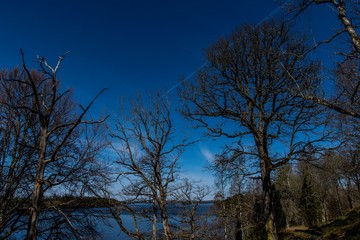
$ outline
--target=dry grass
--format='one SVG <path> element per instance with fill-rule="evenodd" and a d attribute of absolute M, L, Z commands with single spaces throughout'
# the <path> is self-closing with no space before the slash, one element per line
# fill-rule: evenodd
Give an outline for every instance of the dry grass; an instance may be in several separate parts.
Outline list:
<path fill-rule="evenodd" d="M 304 231 L 308 230 L 308 227 L 300 225 L 301 226 L 292 226 L 288 228 L 287 227 L 287 231 Z"/>
<path fill-rule="evenodd" d="M 283 231 L 281 235 L 281 239 L 288 240 L 353 240 L 360 239 L 360 208 L 355 208 L 347 214 L 332 221 L 326 224 L 320 225 L 322 226 L 308 228 L 304 226 L 293 226 Z"/>

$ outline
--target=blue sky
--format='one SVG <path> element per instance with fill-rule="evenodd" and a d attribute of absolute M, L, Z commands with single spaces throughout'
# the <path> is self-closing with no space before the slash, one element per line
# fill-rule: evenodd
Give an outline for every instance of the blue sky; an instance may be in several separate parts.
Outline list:
<path fill-rule="evenodd" d="M 189 74 L 204 62 L 203 53 L 205 48 L 221 36 L 225 36 L 242 23 L 247 22 L 257 23 L 277 7 L 272 1 L 246 1 L 242 2 L 233 0 L 217 1 L 129 1 L 68 1 L 53 1 L 49 0 L 25 1 L 14 0 L 3 2 L 1 8 L 0 25 L 2 32 L 0 43 L 1 54 L 0 61 L 1 66 L 13 66 L 20 63 L 19 47 L 23 48 L 28 62 L 35 59 L 37 55 L 45 56 L 51 62 L 55 62 L 57 57 L 65 52 L 70 51 L 62 67 L 61 76 L 64 84 L 73 88 L 81 95 L 92 95 L 103 87 L 110 87 L 107 98 L 113 104 L 114 98 L 119 96 L 126 97 L 136 92 L 146 92 L 151 91 L 155 88 L 168 89 L 176 83 L 181 76 Z"/>
<path fill-rule="evenodd" d="M 141 0 L 117 0 L 89 1 L 64 0 L 58 1 L 46 0 L 8 0 L 1 3 L 0 27 L 1 31 L 0 46 L 0 68 L 20 65 L 19 48 L 23 49 L 27 61 L 30 66 L 36 67 L 34 61 L 37 55 L 46 57 L 50 63 L 55 64 L 58 56 L 69 51 L 61 67 L 60 76 L 63 87 L 73 88 L 76 101 L 85 104 L 99 91 L 105 87 L 110 88 L 96 104 L 93 110 L 94 114 L 110 112 L 114 118 L 121 98 L 127 100 L 137 94 L 144 95 L 158 91 L 168 92 L 167 97 L 176 99 L 177 91 L 172 89 L 178 83 L 179 79 L 190 75 L 205 62 L 204 55 L 205 49 L 220 37 L 229 35 L 235 28 L 244 23 L 257 23 L 265 19 L 279 8 L 275 1 L 267 0 L 242 1 L 236 0 L 191 0 L 176 1 L 168 0 L 151 1 Z M 219 143 L 212 140 L 203 140 L 192 147 L 182 157 L 181 164 L 186 175 L 202 179 L 208 183 L 212 183 L 211 173 L 203 171 L 204 167 L 219 148 Z M 176 121 L 181 131 L 185 124 L 176 116 Z M 195 133 L 188 130 L 188 134 Z"/>

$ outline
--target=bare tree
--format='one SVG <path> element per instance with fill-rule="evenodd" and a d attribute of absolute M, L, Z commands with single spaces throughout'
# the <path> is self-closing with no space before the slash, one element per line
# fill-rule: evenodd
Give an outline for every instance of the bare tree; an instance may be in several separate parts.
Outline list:
<path fill-rule="evenodd" d="M 177 186 L 176 190 L 172 196 L 175 201 L 174 204 L 178 207 L 177 212 L 179 212 L 180 217 L 179 226 L 176 227 L 180 230 L 176 233 L 176 239 L 187 239 L 191 240 L 198 239 L 203 239 L 211 236 L 206 233 L 209 230 L 208 227 L 207 213 L 203 212 L 204 213 L 200 212 L 201 204 L 205 197 L 209 195 L 210 191 L 208 187 L 202 185 L 198 182 L 190 180 L 186 178 Z"/>
<path fill-rule="evenodd" d="M 25 63 L 23 52 L 21 50 L 23 65 L 21 70 L 16 70 L 11 74 L 1 76 L 2 89 L 8 101 L 1 102 L 10 112 L 15 113 L 26 124 L 31 125 L 30 129 L 26 129 L 18 136 L 24 141 L 16 141 L 13 146 L 15 150 L 19 148 L 25 148 L 29 153 L 21 157 L 20 161 L 28 168 L 25 175 L 16 175 L 27 180 L 27 188 L 31 190 L 31 195 L 29 220 L 27 230 L 27 239 L 35 239 L 38 235 L 40 214 L 43 202 L 44 195 L 47 190 L 56 188 L 64 190 L 69 186 L 79 183 L 86 172 L 91 170 L 92 164 L 96 162 L 96 156 L 102 147 L 94 142 L 96 134 L 91 137 L 86 135 L 86 128 L 80 127 L 86 124 L 100 124 L 104 119 L 98 121 L 86 120 L 85 115 L 101 92 L 85 107 L 80 106 L 79 114 L 75 110 L 75 105 L 71 98 L 70 90 L 61 93 L 57 73 L 63 57 L 62 55 L 54 68 L 49 65 L 44 58 L 38 56 L 40 71 L 29 70 Z M 28 184 L 32 180 L 32 186 Z"/>
<path fill-rule="evenodd" d="M 314 5 L 317 5 L 329 8 L 337 17 L 341 25 L 341 29 L 334 32 L 330 38 L 324 41 L 320 42 L 320 44 L 329 42 L 341 35 L 343 33 L 347 34 L 347 35 L 351 41 L 353 48 L 353 54 L 359 54 L 360 50 L 360 38 L 358 32 L 358 25 L 360 9 L 358 1 L 354 0 L 294 0 L 292 1 L 286 1 L 285 5 L 289 11 L 290 14 L 294 17 L 298 16 L 310 8 Z"/>
<path fill-rule="evenodd" d="M 334 76 L 337 91 L 332 93 L 328 93 L 326 98 L 320 95 L 316 95 L 301 89 L 299 92 L 301 96 L 342 114 L 357 118 L 360 118 L 359 104 L 358 101 L 360 94 L 359 90 L 360 86 L 359 71 L 360 37 L 358 33 L 360 7 L 359 2 L 354 0 L 295 0 L 291 1 L 286 1 L 285 4 L 291 17 L 296 17 L 316 5 L 325 8 L 331 9 L 332 13 L 339 19 L 339 28 L 329 33 L 330 37 L 319 42 L 315 43 L 314 47 L 310 49 L 310 51 L 315 50 L 318 46 L 326 43 L 335 42 L 339 43 L 339 37 L 343 36 L 350 41 L 348 45 L 341 44 L 342 48 L 347 45 L 347 49 L 333 53 L 337 55 L 337 59 L 342 56 L 337 64 Z M 326 29 L 325 25 L 322 29 Z"/>
<path fill-rule="evenodd" d="M 184 112 L 185 116 L 208 130 L 208 133 L 214 136 L 224 136 L 230 139 L 235 139 L 238 143 L 228 147 L 232 153 L 227 155 L 227 161 L 231 161 L 245 154 L 247 160 L 256 162 L 261 177 L 263 194 L 262 205 L 264 216 L 264 227 L 268 239 L 278 239 L 274 218 L 272 171 L 277 168 L 298 157 L 301 152 L 310 144 L 316 145 L 324 136 L 317 136 L 317 127 L 319 110 L 314 103 L 291 93 L 298 88 L 316 92 L 319 81 L 319 65 L 305 58 L 304 54 L 308 49 L 304 44 L 304 40 L 291 33 L 284 23 L 266 22 L 259 26 L 244 26 L 227 38 L 222 38 L 207 50 L 208 66 L 198 73 L 196 83 L 187 85 L 181 95 L 184 100 L 185 106 Z"/>
<path fill-rule="evenodd" d="M 233 152 L 229 147 L 225 147 L 223 152 L 216 156 L 214 163 L 211 169 L 215 174 L 215 185 L 217 189 L 215 196 L 216 204 L 214 204 L 213 211 L 217 217 L 213 223 L 213 228 L 219 228 L 221 239 L 245 239 L 244 223 L 250 223 L 250 219 L 246 216 L 245 212 L 252 208 L 252 202 L 249 206 L 244 196 L 247 194 L 245 189 L 249 186 L 249 176 L 251 176 L 246 169 L 246 160 L 244 156 L 239 156 L 235 158 L 232 157 Z M 233 161 L 228 161 L 230 157 Z M 256 195 L 253 191 L 251 194 Z"/>
<path fill-rule="evenodd" d="M 19 101 L 24 93 L 23 89 L 18 89 L 9 97 L 6 93 L 3 80 L 0 87 L 0 120 L 1 124 L 0 129 L 0 180 L 0 226 L 1 238 L 9 237 L 15 231 L 26 228 L 26 224 L 22 223 L 24 211 L 18 210 L 25 208 L 27 200 L 31 194 L 28 178 L 34 165 L 33 157 L 35 150 L 28 147 L 28 140 L 32 138 L 32 134 L 35 123 L 32 119 L 26 119 L 20 110 L 8 107 Z M 17 78 L 21 74 L 17 68 L 11 71 L 2 70 L 0 78 Z M 8 85 L 12 89 L 16 89 L 14 82 Z"/>
<path fill-rule="evenodd" d="M 345 209 L 350 209 L 358 205 L 359 205 L 360 195 L 360 161 L 359 156 L 360 152 L 359 137 L 359 119 L 340 116 L 338 120 L 339 124 L 338 124 L 340 131 L 339 137 L 342 138 L 344 143 L 337 149 L 333 153 L 333 155 L 328 157 L 330 164 L 326 165 L 326 168 L 338 179 L 337 183 L 342 191 L 346 196 L 348 206 L 342 207 Z M 337 163 L 335 168 L 333 165 L 331 162 L 335 162 L 335 159 Z"/>
<path fill-rule="evenodd" d="M 116 162 L 119 167 L 119 178 L 124 186 L 123 195 L 128 196 L 130 202 L 148 201 L 152 204 L 151 215 L 153 224 L 152 235 L 152 239 L 156 239 L 158 233 L 157 226 L 157 214 L 160 214 L 164 234 L 166 239 L 174 239 L 174 235 L 171 229 L 169 221 L 168 204 L 168 199 L 178 172 L 178 160 L 186 145 L 185 140 L 181 140 L 180 143 L 176 143 L 177 139 L 170 115 L 170 108 L 168 103 L 161 98 L 157 97 L 146 106 L 143 105 L 140 100 L 132 105 L 131 112 L 123 117 L 116 125 L 116 131 L 112 135 L 117 145 L 115 149 L 117 156 Z"/>

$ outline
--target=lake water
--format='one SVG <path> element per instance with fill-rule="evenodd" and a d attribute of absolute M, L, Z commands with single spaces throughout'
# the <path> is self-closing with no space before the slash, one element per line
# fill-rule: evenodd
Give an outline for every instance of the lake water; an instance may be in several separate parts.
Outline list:
<path fill-rule="evenodd" d="M 100 233 L 100 238 L 103 239 L 131 239 L 124 233 L 120 229 L 116 222 L 114 218 L 110 218 L 104 222 L 98 222 L 97 229 Z M 177 221 L 182 213 L 183 206 L 175 204 L 168 206 L 169 216 L 170 214 L 170 220 Z M 140 218 L 138 223 L 140 228 L 142 232 L 151 232 L 152 224 L 149 220 L 144 218 Z M 204 216 L 208 214 L 210 209 L 214 204 L 211 203 L 203 203 L 198 206 L 197 213 L 200 216 Z M 129 214 L 123 214 L 122 219 L 125 226 L 130 230 L 135 230 L 132 216 Z M 151 205 L 147 204 L 136 204 L 136 208 L 138 211 L 141 210 L 151 209 Z M 162 227 L 160 221 L 157 226 L 160 230 Z M 159 221 L 161 219 L 158 217 Z"/>
<path fill-rule="evenodd" d="M 99 236 L 83 236 L 83 239 L 98 239 L 111 240 L 115 239 L 124 240 L 131 239 L 123 232 L 121 230 L 114 218 L 112 217 L 109 209 L 103 208 L 97 209 L 92 209 L 90 218 L 94 224 L 96 229 L 99 233 Z M 172 204 L 168 206 L 169 217 L 172 224 L 180 219 L 180 214 L 182 214 L 184 209 L 183 205 L 177 204 Z M 137 220 L 141 232 L 146 232 L 151 233 L 152 223 L 150 220 L 142 217 L 139 217 Z M 124 212 L 121 216 L 124 225 L 128 230 L 133 231 L 135 230 L 132 215 L 126 212 Z M 197 215 L 206 219 L 210 209 L 214 205 L 211 203 L 203 203 L 198 206 Z M 137 204 L 133 205 L 137 212 L 147 210 L 151 210 L 151 204 Z M 85 222 L 89 219 L 85 210 L 75 210 L 80 212 L 75 213 L 75 215 L 82 216 Z M 14 236 L 13 234 L 14 239 L 24 239 L 26 232 L 25 230 L 17 232 Z M 162 227 L 160 222 L 158 222 L 158 229 L 161 229 Z M 49 216 L 53 213 L 48 213 L 46 218 L 50 219 Z M 26 222 L 27 218 L 22 220 Z M 157 218 L 160 220 L 160 217 Z M 45 223 L 46 226 L 46 222 L 42 222 Z M 71 237 L 68 239 L 72 239 Z M 1 239 L 1 232 L 0 237 Z"/>

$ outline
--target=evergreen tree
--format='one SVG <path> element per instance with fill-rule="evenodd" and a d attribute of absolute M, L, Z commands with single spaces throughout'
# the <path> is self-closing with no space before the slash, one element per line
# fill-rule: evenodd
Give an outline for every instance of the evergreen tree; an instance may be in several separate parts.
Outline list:
<path fill-rule="evenodd" d="M 301 213 L 304 219 L 306 224 L 309 226 L 313 226 L 317 224 L 319 219 L 321 215 L 321 204 L 318 196 L 308 176 L 309 175 L 305 175 L 303 179 L 303 184 L 301 192 L 300 203 L 300 207 Z"/>

